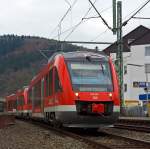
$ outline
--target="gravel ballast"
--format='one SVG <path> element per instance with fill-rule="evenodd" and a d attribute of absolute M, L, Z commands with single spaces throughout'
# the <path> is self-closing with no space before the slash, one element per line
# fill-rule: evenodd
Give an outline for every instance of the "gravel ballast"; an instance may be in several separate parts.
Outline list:
<path fill-rule="evenodd" d="M 22 121 L 16 121 L 16 124 L 6 128 L 0 129 L 0 149 L 90 149 L 90 147 L 86 144 L 84 143 L 69 137 L 62 135 L 61 137 L 59 134 L 55 134 L 54 132 L 45 129 Z"/>

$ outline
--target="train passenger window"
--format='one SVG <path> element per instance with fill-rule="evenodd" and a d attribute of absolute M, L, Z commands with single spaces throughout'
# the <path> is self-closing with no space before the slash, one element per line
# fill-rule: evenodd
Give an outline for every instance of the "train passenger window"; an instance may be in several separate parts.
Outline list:
<path fill-rule="evenodd" d="M 28 104 L 31 104 L 32 98 L 32 89 L 30 89 L 29 92 L 28 100 Z"/>
<path fill-rule="evenodd" d="M 17 107 L 17 100 L 15 100 L 15 105 L 14 106 L 16 110 Z"/>
<path fill-rule="evenodd" d="M 49 73 L 49 95 L 52 95 L 52 86 L 53 74 L 53 69 L 51 69 Z"/>
<path fill-rule="evenodd" d="M 48 96 L 52 95 L 52 86 L 53 74 L 53 70 L 52 68 L 46 76 L 46 96 Z"/>
<path fill-rule="evenodd" d="M 35 84 L 34 95 L 34 105 L 36 106 L 40 106 L 41 104 L 41 80 L 40 80 Z"/>
<path fill-rule="evenodd" d="M 21 96 L 21 106 L 25 105 L 24 104 L 24 96 Z"/>
<path fill-rule="evenodd" d="M 57 69 L 55 67 L 55 92 L 61 91 L 62 90 L 59 78 Z"/>
<path fill-rule="evenodd" d="M 49 82 L 49 80 L 48 73 L 45 78 L 46 84 L 46 97 L 48 96 L 49 84 L 48 86 Z"/>

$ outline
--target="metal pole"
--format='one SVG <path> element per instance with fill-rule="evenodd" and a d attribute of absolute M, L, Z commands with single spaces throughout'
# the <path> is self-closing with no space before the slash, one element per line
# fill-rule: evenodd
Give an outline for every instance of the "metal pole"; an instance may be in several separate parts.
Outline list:
<path fill-rule="evenodd" d="M 113 33 L 115 36 L 116 32 L 116 0 L 114 0 L 112 1 L 113 5 Z"/>
<path fill-rule="evenodd" d="M 121 107 L 121 111 L 122 113 L 122 108 L 124 105 L 124 96 L 123 91 L 124 93 L 123 88 L 124 88 L 123 85 L 123 48 L 122 33 L 122 3 L 123 2 L 119 1 L 117 3 L 117 51 L 116 55 L 117 61 L 117 71 L 119 76 L 120 90 L 120 95 Z"/>
<path fill-rule="evenodd" d="M 148 99 L 149 101 L 148 96 L 148 92 L 149 94 L 148 89 L 148 74 L 149 73 L 145 72 L 146 78 L 146 88 L 147 86 L 146 95 L 146 102 L 147 106 L 146 104 L 147 110 L 147 115 L 148 113 Z"/>
<path fill-rule="evenodd" d="M 149 113 L 148 112 L 149 107 L 148 109 L 149 97 L 148 99 L 149 92 L 149 88 L 148 75 L 150 72 L 148 65 L 150 64 L 145 64 L 145 69 L 146 83 L 146 103 L 147 107 L 146 105 L 147 109 L 147 117 Z"/>

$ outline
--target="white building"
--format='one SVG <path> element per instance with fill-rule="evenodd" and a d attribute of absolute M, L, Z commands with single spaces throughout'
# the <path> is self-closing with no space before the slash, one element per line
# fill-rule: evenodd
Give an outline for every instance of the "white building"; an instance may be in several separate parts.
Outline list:
<path fill-rule="evenodd" d="M 143 26 L 139 26 L 134 30 L 123 37 L 123 41 L 124 45 L 123 48 L 124 52 L 123 54 L 124 68 L 124 98 L 127 104 L 128 103 L 138 103 L 139 101 L 139 97 L 140 99 L 142 98 L 145 102 L 144 98 L 147 98 L 146 91 L 145 92 L 147 85 L 148 84 L 150 88 L 150 73 L 145 73 L 145 68 L 146 66 L 146 70 L 150 72 L 150 29 L 147 28 Z M 115 53 L 117 48 L 116 45 L 116 43 L 114 43 L 103 51 L 107 53 L 108 54 L 110 54 L 114 61 L 116 58 L 116 53 Z"/>

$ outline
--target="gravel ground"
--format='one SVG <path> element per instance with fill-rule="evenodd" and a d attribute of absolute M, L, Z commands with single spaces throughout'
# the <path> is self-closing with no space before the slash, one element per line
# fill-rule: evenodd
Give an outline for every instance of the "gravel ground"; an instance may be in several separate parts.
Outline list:
<path fill-rule="evenodd" d="M 122 136 L 129 137 L 135 139 L 142 140 L 150 142 L 150 133 L 142 132 L 140 132 L 128 130 L 115 128 L 105 128 L 103 129 L 102 130 L 102 131 L 105 130 L 109 132 L 109 133 L 118 134 Z"/>
<path fill-rule="evenodd" d="M 89 149 L 91 148 L 87 145 L 79 141 L 66 136 L 60 136 L 49 130 L 45 130 L 44 128 L 40 128 L 37 126 L 27 123 L 20 121 L 16 121 L 16 124 L 6 128 L 2 129 L 0 129 L 0 149 Z"/>

